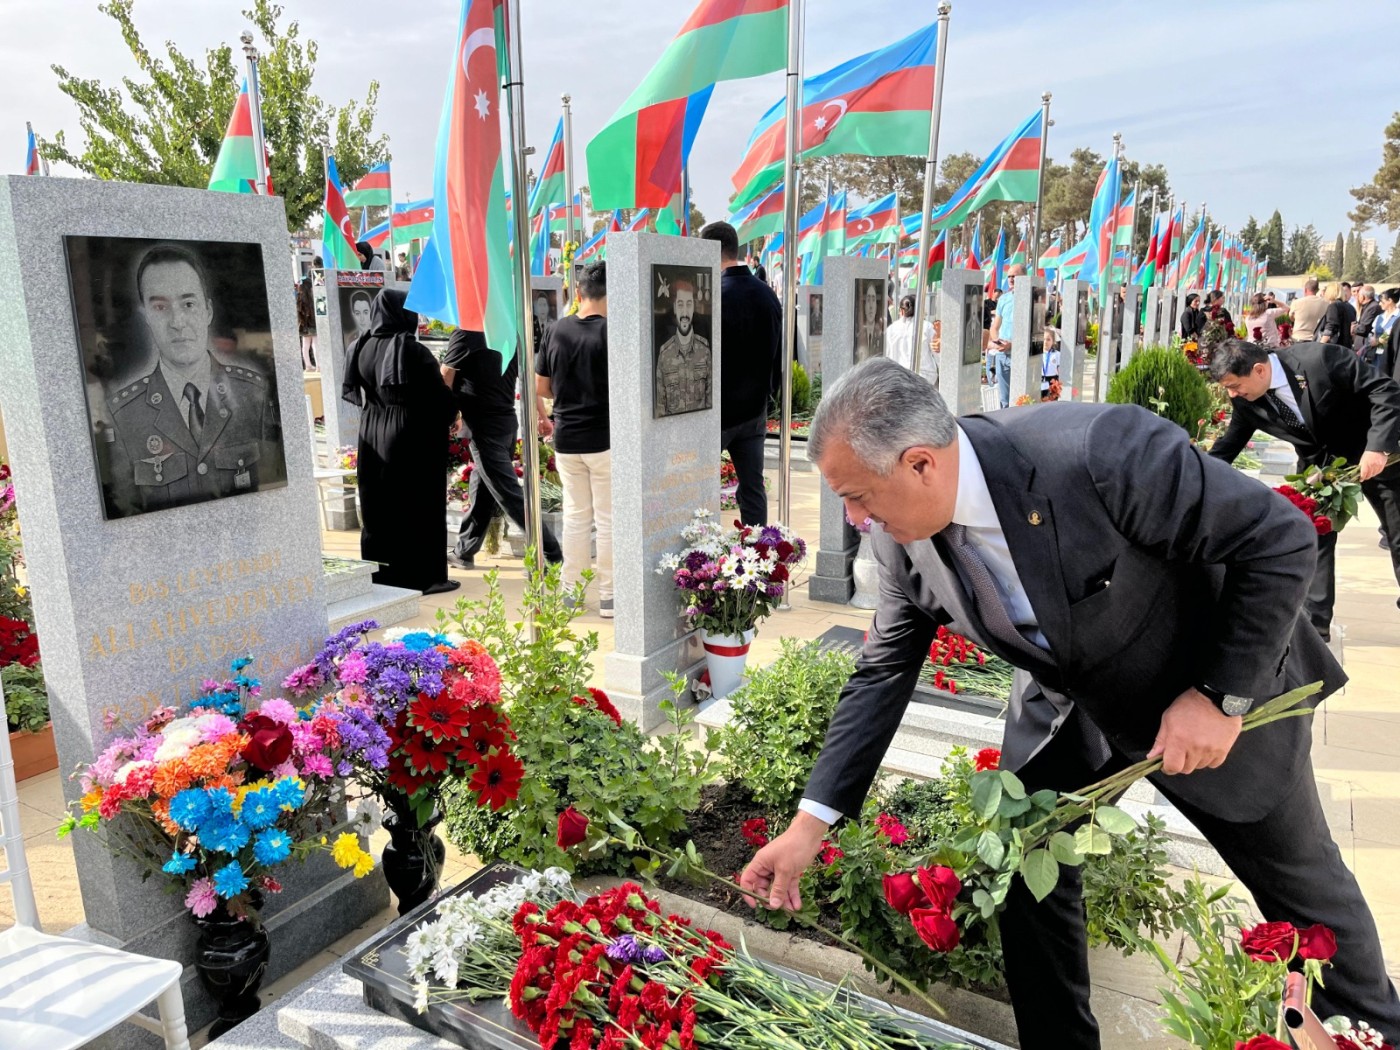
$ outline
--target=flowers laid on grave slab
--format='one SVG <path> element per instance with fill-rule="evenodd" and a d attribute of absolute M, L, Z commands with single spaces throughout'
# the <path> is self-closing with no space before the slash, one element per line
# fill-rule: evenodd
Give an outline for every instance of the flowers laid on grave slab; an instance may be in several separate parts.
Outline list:
<path fill-rule="evenodd" d="M 1273 488 L 1309 518 L 1320 536 L 1339 531 L 1357 515 L 1362 494 L 1359 465 L 1348 465 L 1346 459 L 1338 457 L 1330 465 L 1311 468 L 1305 472 L 1286 476 L 1286 484 Z M 1386 462 L 1388 467 L 1400 461 L 1400 454 L 1391 454 Z"/>
<path fill-rule="evenodd" d="M 689 545 L 678 554 L 664 555 L 656 572 L 671 577 L 685 604 L 684 612 L 693 627 L 719 635 L 741 636 L 769 614 L 805 557 L 806 543 L 784 525 L 745 526 L 736 521 L 732 528 L 722 527 L 708 510 L 697 510 L 682 535 Z"/>
<path fill-rule="evenodd" d="M 993 654 L 984 651 L 966 637 L 940 625 L 929 650 L 929 661 L 921 668 L 920 682 L 954 694 L 968 693 L 1003 701 L 1009 700 L 1013 674 L 1011 666 Z"/>
<path fill-rule="evenodd" d="M 831 990 L 791 981 L 763 967 L 715 931 L 697 927 L 685 916 L 669 914 L 637 885 L 630 882 L 588 897 L 577 893 L 565 871 L 553 867 L 493 888 L 476 897 L 460 895 L 440 903 L 434 916 L 408 937 L 407 957 L 420 1011 L 436 1002 L 501 998 L 546 1050 L 621 1050 L 626 1047 L 684 1050 L 707 1047 L 747 1050 L 775 1047 L 845 1046 L 879 1050 L 949 1047 L 910 1029 L 894 1017 L 832 995 Z"/>
<path fill-rule="evenodd" d="M 352 826 L 336 822 L 335 805 L 344 797 L 339 776 L 348 770 L 337 725 L 330 715 L 277 698 L 246 711 L 245 704 L 260 695 L 259 685 L 244 674 L 247 659 L 234 662 L 234 679 L 227 683 L 209 682 L 183 713 L 170 707 L 158 709 L 133 730 L 114 738 L 94 761 L 76 772 L 85 793 L 58 830 L 61 837 L 79 827 L 103 831 L 107 844 L 153 873 L 165 874 L 183 893 L 185 905 L 195 917 L 206 917 L 222 904 L 232 915 L 255 915 L 255 894 L 281 889 L 273 871 L 290 859 L 327 849 L 341 866 L 361 877 L 374 867 Z"/>

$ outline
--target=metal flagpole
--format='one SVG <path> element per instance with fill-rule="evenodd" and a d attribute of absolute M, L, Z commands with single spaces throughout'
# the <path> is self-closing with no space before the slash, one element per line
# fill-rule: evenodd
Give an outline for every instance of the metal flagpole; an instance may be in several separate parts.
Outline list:
<path fill-rule="evenodd" d="M 256 181 L 257 193 L 267 195 L 267 173 L 266 156 L 261 115 L 260 85 L 258 78 L 258 54 L 253 42 L 253 33 L 249 30 L 244 30 L 240 36 L 245 57 L 245 75 L 247 79 L 251 122 L 257 175 Z"/>
<path fill-rule="evenodd" d="M 799 136 L 802 104 L 803 0 L 790 0 L 788 7 L 788 49 L 785 118 L 783 273 L 783 306 L 784 312 L 779 447 L 779 521 L 792 526 L 791 479 L 791 433 L 793 361 L 796 350 L 797 254 L 796 245 L 799 202 L 800 152 Z M 785 582 L 781 606 L 787 606 L 787 586 Z"/>
<path fill-rule="evenodd" d="M 389 252 L 387 258 L 388 271 L 394 275 L 394 280 L 398 280 L 396 269 L 396 243 L 393 218 L 394 214 L 394 206 L 392 186 L 392 164 L 390 163 L 387 177 L 389 201 L 387 219 L 389 230 Z"/>
<path fill-rule="evenodd" d="M 1118 203 L 1115 198 L 1110 214 L 1112 224 L 1108 237 L 1108 259 L 1099 258 L 1098 285 L 1099 289 L 1100 329 L 1096 362 L 1095 391 L 1097 400 L 1102 400 L 1106 387 L 1107 377 L 1111 376 L 1117 363 L 1117 348 L 1113 341 L 1113 318 L 1114 296 L 1109 289 L 1111 284 Z M 1121 154 L 1122 140 L 1121 131 L 1113 134 L 1113 160 L 1117 161 Z"/>
<path fill-rule="evenodd" d="M 574 236 L 575 220 L 573 205 L 575 192 L 573 180 L 571 95 L 563 92 L 561 99 L 563 110 L 563 139 L 566 206 L 564 240 L 565 245 L 571 242 L 581 243 L 583 239 L 581 232 L 582 214 L 578 216 L 580 227 L 580 235 L 576 241 Z M 566 274 L 564 278 L 567 284 L 572 285 L 571 275 Z"/>
<path fill-rule="evenodd" d="M 921 224 L 918 255 L 915 261 L 915 298 L 912 331 L 922 334 L 927 291 L 927 264 L 933 240 L 932 222 L 933 202 L 936 181 L 941 113 L 945 74 L 949 18 L 952 4 L 948 0 L 942 0 L 938 7 L 938 32 L 935 77 L 931 110 L 929 145 L 924 180 Z M 911 367 L 915 375 L 920 374 L 923 339 L 916 335 L 913 347 Z"/>
<path fill-rule="evenodd" d="M 680 206 L 681 214 L 678 218 L 678 225 L 681 231 L 681 236 L 688 237 L 692 234 L 690 227 L 690 185 L 688 173 L 688 160 L 683 162 L 682 173 L 681 200 Z"/>
<path fill-rule="evenodd" d="M 506 9 L 507 56 L 502 85 L 506 99 L 512 166 L 512 195 L 515 206 L 510 210 L 514 224 L 516 250 L 511 254 L 516 288 L 515 303 L 522 389 L 522 457 L 527 547 L 533 551 L 533 569 L 540 574 L 545 571 L 539 480 L 538 445 L 538 418 L 534 388 L 535 350 L 531 320 L 532 287 L 528 254 L 529 235 L 528 194 L 525 157 L 525 109 L 523 95 L 523 60 L 519 0 L 507 0 Z M 533 636 L 533 616 L 529 627 Z"/>
<path fill-rule="evenodd" d="M 1035 206 L 1032 239 L 1027 260 L 1027 272 L 1033 276 L 1037 275 L 1039 268 L 1041 231 L 1044 196 L 1044 178 L 1047 161 L 1049 127 L 1051 123 L 1049 115 L 1052 95 L 1047 91 L 1042 94 L 1042 109 L 1041 142 L 1037 180 L 1037 195 Z"/>

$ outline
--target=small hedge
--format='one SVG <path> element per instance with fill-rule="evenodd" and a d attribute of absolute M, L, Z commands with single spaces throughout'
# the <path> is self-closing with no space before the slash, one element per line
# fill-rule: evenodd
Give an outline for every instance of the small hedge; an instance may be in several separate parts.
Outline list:
<path fill-rule="evenodd" d="M 1181 351 L 1165 347 L 1144 348 L 1134 354 L 1127 365 L 1112 378 L 1107 398 L 1109 403 L 1134 404 L 1157 413 L 1179 425 L 1191 435 L 1196 435 L 1199 420 L 1208 416 L 1212 408 L 1212 397 L 1206 380 Z"/>

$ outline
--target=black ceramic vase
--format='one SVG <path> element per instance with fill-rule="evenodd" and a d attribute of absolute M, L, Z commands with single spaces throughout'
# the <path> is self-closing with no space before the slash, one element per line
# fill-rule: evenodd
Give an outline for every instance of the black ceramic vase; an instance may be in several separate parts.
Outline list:
<path fill-rule="evenodd" d="M 432 831 L 443 817 L 436 807 L 426 821 L 420 824 L 407 797 L 399 792 L 385 797 L 387 811 L 382 824 L 391 837 L 382 854 L 382 867 L 388 884 L 398 901 L 398 913 L 403 916 L 432 897 L 438 886 L 446 852 L 445 843 Z"/>
<path fill-rule="evenodd" d="M 209 1031 L 212 1039 L 218 1037 L 255 1013 L 260 1007 L 258 993 L 267 969 L 270 953 L 270 941 L 266 929 L 258 922 L 233 918 L 221 900 L 215 911 L 203 918 L 193 918 L 199 930 L 196 946 L 194 964 L 203 985 L 217 1004 L 218 1018 Z"/>

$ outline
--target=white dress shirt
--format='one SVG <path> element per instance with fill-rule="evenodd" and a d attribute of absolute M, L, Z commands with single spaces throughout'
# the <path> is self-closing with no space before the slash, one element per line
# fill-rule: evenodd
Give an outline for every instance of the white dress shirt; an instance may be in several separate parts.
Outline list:
<path fill-rule="evenodd" d="M 1000 524 L 979 458 L 962 427 L 956 427 L 958 449 L 958 471 L 956 495 L 952 521 L 965 527 L 967 539 L 987 566 L 1010 619 L 1028 638 L 1044 649 L 1049 648 L 1016 570 L 1005 534 Z M 844 815 L 829 806 L 804 798 L 797 807 L 830 825 Z M 973 592 L 963 580 L 968 595 Z"/>
<path fill-rule="evenodd" d="M 1270 353 L 1269 358 L 1272 371 L 1270 383 L 1270 388 L 1276 395 L 1294 414 L 1299 422 L 1305 422 L 1305 418 L 1301 411 L 1288 380 L 1287 373 L 1277 354 Z"/>
<path fill-rule="evenodd" d="M 914 327 L 913 318 L 901 316 L 889 325 L 886 331 L 885 356 L 908 369 L 913 369 Z M 930 348 L 934 333 L 932 325 L 926 321 L 922 325 L 924 334 L 920 356 L 920 374 L 936 385 L 938 380 L 938 365 L 936 356 Z"/>

